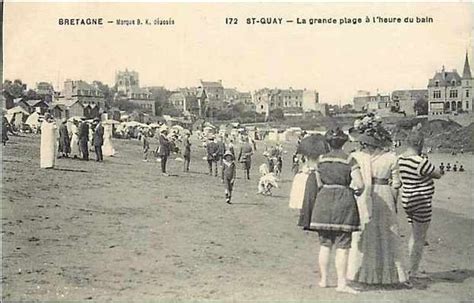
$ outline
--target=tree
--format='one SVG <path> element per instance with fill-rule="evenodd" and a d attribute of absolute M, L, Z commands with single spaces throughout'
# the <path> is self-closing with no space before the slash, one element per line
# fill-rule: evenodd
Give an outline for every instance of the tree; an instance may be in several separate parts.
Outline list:
<path fill-rule="evenodd" d="M 28 100 L 37 100 L 42 99 L 41 96 L 40 96 L 36 93 L 37 92 L 31 89 L 30 89 L 26 92 L 25 97 Z"/>
<path fill-rule="evenodd" d="M 124 99 L 123 99 L 116 101 L 116 105 L 119 109 L 127 112 L 131 112 L 135 110 L 139 110 L 141 109 L 140 106 L 129 101 Z"/>
<path fill-rule="evenodd" d="M 13 100 L 17 98 L 24 97 L 26 88 L 26 84 L 23 84 L 21 80 L 17 79 L 13 81 L 13 82 L 9 80 L 5 80 L 3 84 L 2 93 L 6 100 L 6 102 L 5 106 L 7 109 L 11 108 L 15 105 L 14 104 Z"/>
<path fill-rule="evenodd" d="M 427 115 L 428 113 L 428 102 L 425 98 L 421 97 L 415 102 L 414 109 L 417 115 Z"/>
<path fill-rule="evenodd" d="M 93 81 L 93 85 L 103 94 L 105 101 L 106 105 L 110 106 L 114 100 L 114 96 L 115 92 L 114 88 L 110 88 L 108 85 L 104 84 L 100 81 L 96 81 Z"/>
<path fill-rule="evenodd" d="M 269 116 L 269 120 L 272 121 L 279 121 L 284 120 L 284 113 L 282 109 L 281 108 L 277 108 L 275 109 L 270 111 Z"/>

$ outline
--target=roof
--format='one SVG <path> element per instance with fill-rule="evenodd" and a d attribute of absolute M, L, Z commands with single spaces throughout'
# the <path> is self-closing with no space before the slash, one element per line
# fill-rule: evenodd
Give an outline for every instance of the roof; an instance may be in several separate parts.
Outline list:
<path fill-rule="evenodd" d="M 214 81 L 204 81 L 202 80 L 200 81 L 202 86 L 205 87 L 222 88 L 223 86 L 221 81 L 216 82 Z"/>
<path fill-rule="evenodd" d="M 78 104 L 83 107 L 85 106 L 78 100 L 65 99 L 61 100 L 57 100 L 50 105 L 53 107 L 56 105 L 59 105 L 65 107 L 70 107 L 76 103 L 80 103 Z"/>
<path fill-rule="evenodd" d="M 471 71 L 469 63 L 468 56 L 467 52 L 466 51 L 465 64 L 464 62 L 463 77 L 461 78 L 466 79 L 472 79 Z"/>
<path fill-rule="evenodd" d="M 457 86 L 461 80 L 461 76 L 454 70 L 450 72 L 445 71 L 437 72 L 436 72 L 433 78 L 429 80 L 429 82 L 428 87 L 432 87 L 436 86 L 436 82 L 438 82 L 438 86 L 444 87 L 445 86 L 450 86 L 452 85 L 452 81 L 455 81 Z"/>
<path fill-rule="evenodd" d="M 39 103 L 43 103 L 45 105 L 47 104 L 42 101 L 44 100 L 29 100 L 25 102 L 29 105 L 29 106 L 34 107 Z"/>

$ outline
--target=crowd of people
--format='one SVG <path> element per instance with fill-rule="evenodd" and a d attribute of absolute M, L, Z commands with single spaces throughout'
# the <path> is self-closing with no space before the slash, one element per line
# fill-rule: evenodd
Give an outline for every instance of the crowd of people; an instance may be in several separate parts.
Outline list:
<path fill-rule="evenodd" d="M 45 113 L 41 126 L 40 167 L 48 169 L 54 168 L 56 158 L 63 158 L 80 159 L 85 161 L 89 161 L 89 152 L 94 151 L 96 162 L 103 162 L 104 156 L 112 156 L 116 153 L 112 143 L 112 125 L 102 122 L 97 118 L 91 122 L 87 122 L 85 118 L 68 120 L 64 118 L 59 121 L 59 127 L 51 114 Z"/>
<path fill-rule="evenodd" d="M 329 130 L 325 136 L 313 135 L 302 139 L 297 152 L 305 158 L 302 171 L 295 176 L 290 197 L 290 208 L 301 208 L 298 224 L 305 230 L 318 232 L 320 242 L 319 263 L 321 276 L 319 286 L 327 288 L 328 282 L 329 259 L 331 248 L 336 250 L 335 264 L 337 276 L 337 286 L 336 291 L 357 294 L 365 285 L 400 285 L 411 289 L 413 279 L 426 277 L 419 269 L 431 217 L 434 188 L 434 179 L 438 179 L 443 175 L 428 159 L 422 156 L 424 139 L 420 132 L 414 131 L 405 139 L 405 151 L 398 157 L 391 149 L 390 135 L 380 121 L 368 116 L 356 124 L 355 140 L 361 144 L 359 149 L 350 153 L 343 152 L 341 148 L 349 137 L 339 129 Z M 401 238 L 398 231 L 398 195 L 412 232 L 408 242 L 408 264 L 405 261 Z"/>

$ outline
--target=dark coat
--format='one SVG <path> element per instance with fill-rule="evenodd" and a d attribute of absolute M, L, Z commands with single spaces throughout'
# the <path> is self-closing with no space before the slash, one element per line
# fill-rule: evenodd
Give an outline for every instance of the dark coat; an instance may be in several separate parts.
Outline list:
<path fill-rule="evenodd" d="M 82 122 L 79 129 L 79 141 L 84 142 L 88 142 L 89 138 L 89 126 L 86 122 Z"/>
<path fill-rule="evenodd" d="M 251 162 L 251 157 L 253 153 L 253 149 L 251 144 L 247 142 L 241 146 L 238 158 L 238 161 L 243 162 Z"/>
<path fill-rule="evenodd" d="M 65 153 L 67 154 L 71 152 L 70 147 L 70 142 L 69 135 L 66 124 L 60 124 L 58 131 L 59 133 L 59 152 Z"/>
<path fill-rule="evenodd" d="M 171 151 L 171 145 L 169 141 L 164 135 L 160 135 L 159 138 L 159 143 L 158 156 L 169 156 Z"/>
<path fill-rule="evenodd" d="M 207 159 L 208 161 L 213 160 L 218 160 L 218 145 L 213 141 L 210 142 L 209 141 L 206 147 L 207 151 Z"/>
<path fill-rule="evenodd" d="M 93 138 L 93 145 L 96 146 L 102 146 L 104 141 L 104 130 L 103 126 L 99 123 L 96 127 L 94 131 Z"/>
<path fill-rule="evenodd" d="M 191 151 L 191 144 L 188 138 L 185 137 L 183 140 L 183 157 L 190 157 Z"/>
<path fill-rule="evenodd" d="M 225 151 L 226 146 L 225 148 L 225 143 L 221 141 L 220 141 L 216 143 L 218 148 L 218 153 L 217 151 L 218 156 L 222 158 L 226 150 Z"/>

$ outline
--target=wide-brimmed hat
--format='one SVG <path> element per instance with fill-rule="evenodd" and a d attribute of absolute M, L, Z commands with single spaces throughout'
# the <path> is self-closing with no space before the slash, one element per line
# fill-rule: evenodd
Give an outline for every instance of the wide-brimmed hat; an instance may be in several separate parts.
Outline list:
<path fill-rule="evenodd" d="M 234 158 L 234 156 L 229 150 L 225 152 L 223 157 L 225 158 L 226 156 L 230 156 L 233 160 Z"/>
<path fill-rule="evenodd" d="M 313 134 L 302 139 L 297 149 L 297 153 L 306 156 L 310 158 L 317 159 L 320 155 L 328 152 L 329 148 L 327 143 L 325 137 L 319 134 Z"/>

